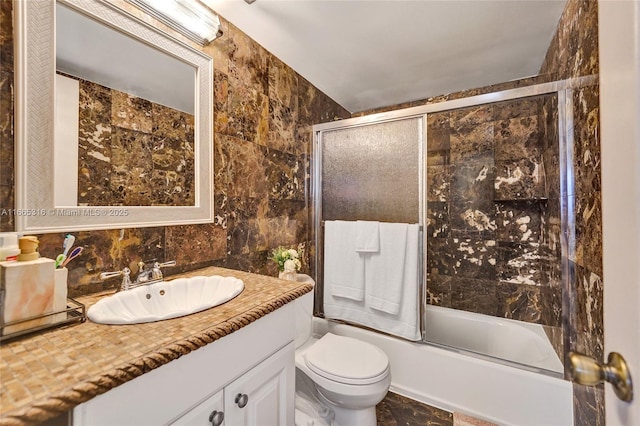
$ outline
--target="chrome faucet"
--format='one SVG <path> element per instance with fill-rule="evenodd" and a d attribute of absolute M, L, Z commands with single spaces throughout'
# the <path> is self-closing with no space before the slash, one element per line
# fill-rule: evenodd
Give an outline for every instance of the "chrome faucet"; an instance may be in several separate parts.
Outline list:
<path fill-rule="evenodd" d="M 138 264 L 138 274 L 136 279 L 136 283 L 150 283 L 160 281 L 163 279 L 163 274 L 161 268 L 172 266 L 176 266 L 176 261 L 171 261 L 160 263 L 155 260 L 151 269 L 146 268 L 146 263 L 141 260 Z"/>
<path fill-rule="evenodd" d="M 141 260 L 138 264 L 139 269 L 135 282 L 132 282 L 130 277 L 131 271 L 127 266 L 122 271 L 110 272 L 104 272 L 100 274 L 100 279 L 105 280 L 117 276 L 123 276 L 122 282 L 119 288 L 116 292 L 125 291 L 143 285 L 159 282 L 163 280 L 163 274 L 161 268 L 176 265 L 176 261 L 170 261 L 162 263 L 154 262 L 151 269 L 146 268 L 146 263 Z"/>
<path fill-rule="evenodd" d="M 148 269 L 145 269 L 146 264 L 142 261 L 141 261 L 139 262 L 138 263 L 138 274 L 136 278 L 136 282 L 141 283 L 145 283 L 151 280 L 152 270 Z"/>

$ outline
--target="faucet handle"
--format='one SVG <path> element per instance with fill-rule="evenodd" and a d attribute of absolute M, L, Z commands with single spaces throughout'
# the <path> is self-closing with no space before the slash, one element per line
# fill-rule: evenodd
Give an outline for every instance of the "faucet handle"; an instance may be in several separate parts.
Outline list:
<path fill-rule="evenodd" d="M 120 287 L 118 291 L 128 290 L 131 284 L 130 276 L 131 270 L 126 266 L 122 271 L 110 272 L 104 272 L 100 274 L 100 280 L 104 280 L 118 276 L 124 276 Z"/>
<path fill-rule="evenodd" d="M 176 265 L 176 261 L 174 259 L 173 261 L 169 261 L 161 263 L 157 262 L 154 263 L 152 273 L 152 279 L 157 280 L 159 280 L 163 278 L 163 274 L 161 270 L 161 268 L 170 266 L 174 266 Z"/>
<path fill-rule="evenodd" d="M 128 276 L 131 272 L 129 268 L 125 267 L 124 269 L 120 271 L 108 272 L 102 272 L 99 277 L 102 280 L 106 280 L 114 277 L 121 276 Z"/>

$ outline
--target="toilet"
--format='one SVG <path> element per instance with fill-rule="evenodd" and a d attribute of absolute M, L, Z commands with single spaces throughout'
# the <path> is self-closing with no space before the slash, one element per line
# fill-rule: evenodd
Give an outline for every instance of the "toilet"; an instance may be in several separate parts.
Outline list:
<path fill-rule="evenodd" d="M 295 300 L 296 320 L 295 360 L 296 370 L 296 426 L 329 424 L 335 426 L 376 426 L 376 406 L 387 394 L 391 380 L 389 360 L 384 351 L 372 344 L 348 337 L 328 333 L 318 338 L 312 336 L 313 303 L 314 299 L 312 291 Z M 315 422 L 307 420 L 307 416 L 313 413 L 298 408 L 300 399 L 315 399 L 312 405 L 328 407 L 332 412 L 330 417 L 323 413 L 323 418 Z M 299 281 L 314 283 L 312 279 L 307 276 L 299 277 Z M 304 382 L 313 384 L 308 388 L 304 389 Z"/>

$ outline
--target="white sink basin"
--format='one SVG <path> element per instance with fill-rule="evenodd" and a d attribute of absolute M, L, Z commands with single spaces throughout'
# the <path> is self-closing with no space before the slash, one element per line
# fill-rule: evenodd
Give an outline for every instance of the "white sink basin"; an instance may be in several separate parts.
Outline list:
<path fill-rule="evenodd" d="M 100 300 L 88 309 L 87 316 L 93 322 L 104 324 L 131 324 L 151 322 L 184 316 L 211 308 L 231 300 L 242 292 L 244 288 L 244 284 L 242 280 L 233 277 L 211 276 L 197 276 L 189 278 L 182 278 L 145 285 L 126 291 L 120 292 Z"/>

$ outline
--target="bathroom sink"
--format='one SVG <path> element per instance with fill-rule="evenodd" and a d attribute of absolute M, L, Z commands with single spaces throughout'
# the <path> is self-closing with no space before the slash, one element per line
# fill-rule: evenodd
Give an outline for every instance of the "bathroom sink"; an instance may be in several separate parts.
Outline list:
<path fill-rule="evenodd" d="M 196 276 L 189 278 L 181 278 L 170 281 L 163 281 L 120 292 L 100 300 L 88 309 L 87 316 L 93 322 L 104 324 L 131 324 L 151 322 L 184 316 L 205 310 L 222 304 L 232 299 L 241 293 L 245 287 L 242 280 L 233 277 L 211 276 Z"/>

